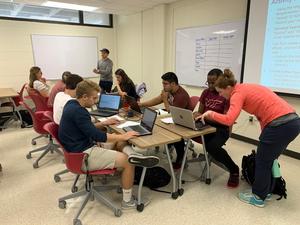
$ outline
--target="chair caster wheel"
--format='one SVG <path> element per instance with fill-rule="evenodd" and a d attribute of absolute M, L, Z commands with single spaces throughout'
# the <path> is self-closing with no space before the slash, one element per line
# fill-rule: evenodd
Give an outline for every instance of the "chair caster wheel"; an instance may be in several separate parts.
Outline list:
<path fill-rule="evenodd" d="M 74 219 L 73 221 L 73 225 L 82 225 L 81 221 L 78 219 Z"/>
<path fill-rule="evenodd" d="M 33 166 L 33 168 L 39 168 L 39 167 L 38 163 L 34 163 Z"/>
<path fill-rule="evenodd" d="M 205 183 L 209 185 L 211 183 L 211 179 L 209 178 L 208 177 L 205 181 Z"/>
<path fill-rule="evenodd" d="M 179 192 L 173 192 L 171 196 L 173 199 L 177 199 L 179 194 L 177 193 Z"/>
<path fill-rule="evenodd" d="M 32 157 L 30 153 L 26 155 L 27 160 L 28 159 L 31 159 Z"/>
<path fill-rule="evenodd" d="M 71 191 L 72 193 L 76 193 L 78 191 L 78 187 L 77 186 L 73 186 L 75 187 L 72 187 Z"/>
<path fill-rule="evenodd" d="M 54 181 L 57 183 L 61 181 L 61 178 L 57 175 L 54 176 Z"/>
<path fill-rule="evenodd" d="M 59 202 L 59 208 L 61 209 L 65 209 L 66 207 L 66 201 L 64 200 L 60 201 Z"/>
<path fill-rule="evenodd" d="M 180 196 L 182 196 L 184 192 L 184 189 L 182 188 L 178 190 L 179 197 Z"/>
<path fill-rule="evenodd" d="M 122 210 L 121 209 L 117 209 L 114 211 L 114 215 L 117 217 L 120 217 L 122 214 Z"/>
<path fill-rule="evenodd" d="M 36 145 L 36 141 L 31 141 L 32 146 L 33 145 Z"/>
<path fill-rule="evenodd" d="M 137 205 L 137 210 L 138 212 L 142 212 L 144 209 L 144 204 L 142 203 L 139 205 Z"/>

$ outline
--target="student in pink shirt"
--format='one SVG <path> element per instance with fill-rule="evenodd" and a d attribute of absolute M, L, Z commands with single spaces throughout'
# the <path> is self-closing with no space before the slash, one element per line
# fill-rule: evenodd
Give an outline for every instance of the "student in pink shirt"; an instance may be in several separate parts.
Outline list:
<path fill-rule="evenodd" d="M 217 123 L 211 123 L 210 125 L 216 127 L 216 132 L 204 136 L 206 149 L 209 154 L 217 161 L 223 164 L 228 170 L 230 174 L 227 184 L 228 187 L 234 188 L 239 185 L 239 168 L 234 162 L 229 155 L 226 150 L 222 147 L 226 142 L 229 138 L 230 134 L 230 128 L 229 126 Z M 198 112 L 193 116 L 197 116 L 202 114 L 209 110 L 223 114 L 227 112 L 229 104 L 228 100 L 223 97 L 219 95 L 214 86 L 215 83 L 218 78 L 223 72 L 219 69 L 212 69 L 207 76 L 207 82 L 208 88 L 203 91 L 200 97 L 199 101 L 199 105 Z M 194 138 L 194 141 L 201 143 L 201 138 Z"/>
<path fill-rule="evenodd" d="M 215 84 L 216 89 L 220 95 L 230 100 L 230 104 L 229 109 L 226 114 L 221 114 L 210 110 L 195 119 L 201 119 L 204 123 L 204 119 L 212 120 L 225 125 L 232 126 L 242 110 L 255 115 L 260 123 L 262 130 L 259 139 L 257 150 L 255 169 L 255 180 L 252 187 L 252 191 L 240 192 L 238 197 L 243 202 L 260 207 L 264 207 L 264 200 L 271 198 L 272 188 L 272 167 L 273 163 L 287 147 L 298 135 L 300 131 L 300 120 L 294 109 L 285 101 L 269 89 L 263 86 L 255 84 L 237 84 L 233 74 L 230 70 L 226 69 L 223 75 L 220 75 Z"/>
<path fill-rule="evenodd" d="M 65 71 L 62 75 L 62 79 L 56 82 L 54 86 L 52 87 L 48 100 L 48 106 L 51 106 L 52 108 L 56 94 L 60 92 L 64 92 L 65 88 L 65 84 L 67 77 L 72 73 L 68 71 Z"/>

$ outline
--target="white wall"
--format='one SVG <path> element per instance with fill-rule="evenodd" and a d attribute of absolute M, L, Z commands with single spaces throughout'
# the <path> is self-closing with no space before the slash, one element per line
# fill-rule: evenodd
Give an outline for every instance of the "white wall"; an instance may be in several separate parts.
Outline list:
<path fill-rule="evenodd" d="M 118 62 L 124 62 L 123 67 L 130 71 L 129 75 L 137 82 L 142 81 L 146 82 L 149 91 L 144 99 L 149 99 L 159 94 L 162 88 L 160 76 L 165 72 L 175 70 L 175 32 L 177 28 L 211 25 L 221 23 L 241 20 L 246 18 L 246 14 L 247 0 L 182 0 L 171 4 L 161 5 L 134 15 L 124 16 L 117 16 L 117 22 Z M 257 120 L 252 123 L 248 120 L 249 114 L 242 113 L 233 129 L 235 133 L 257 140 L 260 133 L 260 128 Z M 300 153 L 300 137 L 299 137 L 287 148 Z M 284 98 L 295 107 L 300 114 L 300 102 L 298 98 Z M 191 96 L 195 95 L 200 96 L 202 89 L 194 87 L 185 87 Z M 131 58 L 127 58 L 126 52 L 130 49 Z M 129 38 L 131 43 L 126 42 Z M 141 72 L 140 76 L 136 75 Z M 127 51 L 122 53 L 120 51 Z"/>
<path fill-rule="evenodd" d="M 66 25 L 31 22 L 4 20 L 0 20 L 0 87 L 10 87 L 19 90 L 24 83 L 28 82 L 29 74 L 29 70 L 34 64 L 31 41 L 31 34 L 65 35 L 68 36 L 96 36 L 98 39 L 98 47 L 101 48 L 105 47 L 111 50 L 111 54 L 110 56 L 114 61 L 115 57 L 116 42 L 115 41 L 115 29 L 107 28 L 101 28 L 82 26 Z M 98 82 L 98 78 L 94 80 Z"/>

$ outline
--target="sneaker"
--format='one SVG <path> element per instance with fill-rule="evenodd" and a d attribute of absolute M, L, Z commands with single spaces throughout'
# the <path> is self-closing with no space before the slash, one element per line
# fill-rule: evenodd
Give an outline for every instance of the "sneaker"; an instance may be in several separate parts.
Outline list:
<path fill-rule="evenodd" d="M 181 163 L 173 162 L 172 165 L 173 169 L 176 170 L 180 170 L 181 168 L 182 163 L 181 165 Z"/>
<path fill-rule="evenodd" d="M 267 201 L 271 201 L 272 199 L 272 193 L 270 193 L 266 196 L 265 200 Z"/>
<path fill-rule="evenodd" d="M 262 200 L 257 196 L 251 192 L 241 192 L 238 194 L 238 198 L 243 202 L 259 207 L 261 207 L 261 208 L 265 206 L 264 201 Z"/>
<path fill-rule="evenodd" d="M 227 186 L 230 188 L 236 188 L 239 184 L 239 173 L 230 173 L 229 180 L 228 178 Z"/>
<path fill-rule="evenodd" d="M 137 203 L 134 197 L 131 197 L 131 200 L 128 202 L 124 202 L 126 201 L 122 200 L 121 207 L 123 210 L 135 209 L 137 205 L 136 203 Z"/>
<path fill-rule="evenodd" d="M 128 162 L 134 165 L 140 166 L 143 167 L 148 167 L 148 168 L 156 166 L 159 162 L 160 161 L 158 157 L 154 156 L 148 156 L 132 154 L 128 158 Z"/>

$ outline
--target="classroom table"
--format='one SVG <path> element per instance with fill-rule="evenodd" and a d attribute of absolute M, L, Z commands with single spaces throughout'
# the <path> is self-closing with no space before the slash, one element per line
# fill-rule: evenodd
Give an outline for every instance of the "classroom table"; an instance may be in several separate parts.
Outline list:
<path fill-rule="evenodd" d="M 201 137 L 205 159 L 206 167 L 206 179 L 205 181 L 208 185 L 211 182 L 209 164 L 208 155 L 206 151 L 205 144 L 204 135 L 216 132 L 216 128 L 210 126 L 201 130 L 197 131 L 187 128 L 183 126 L 177 125 L 173 123 L 168 124 L 161 121 L 161 119 L 166 118 L 171 116 L 169 113 L 168 115 L 160 116 L 156 119 L 156 125 L 161 127 L 180 136 L 180 137 L 186 141 L 186 145 L 184 151 L 184 156 L 182 164 L 178 181 L 178 191 L 179 195 L 183 195 L 184 191 L 182 187 L 182 178 L 184 167 L 186 160 L 187 156 L 188 148 L 192 139 L 193 138 L 201 136 Z"/>

